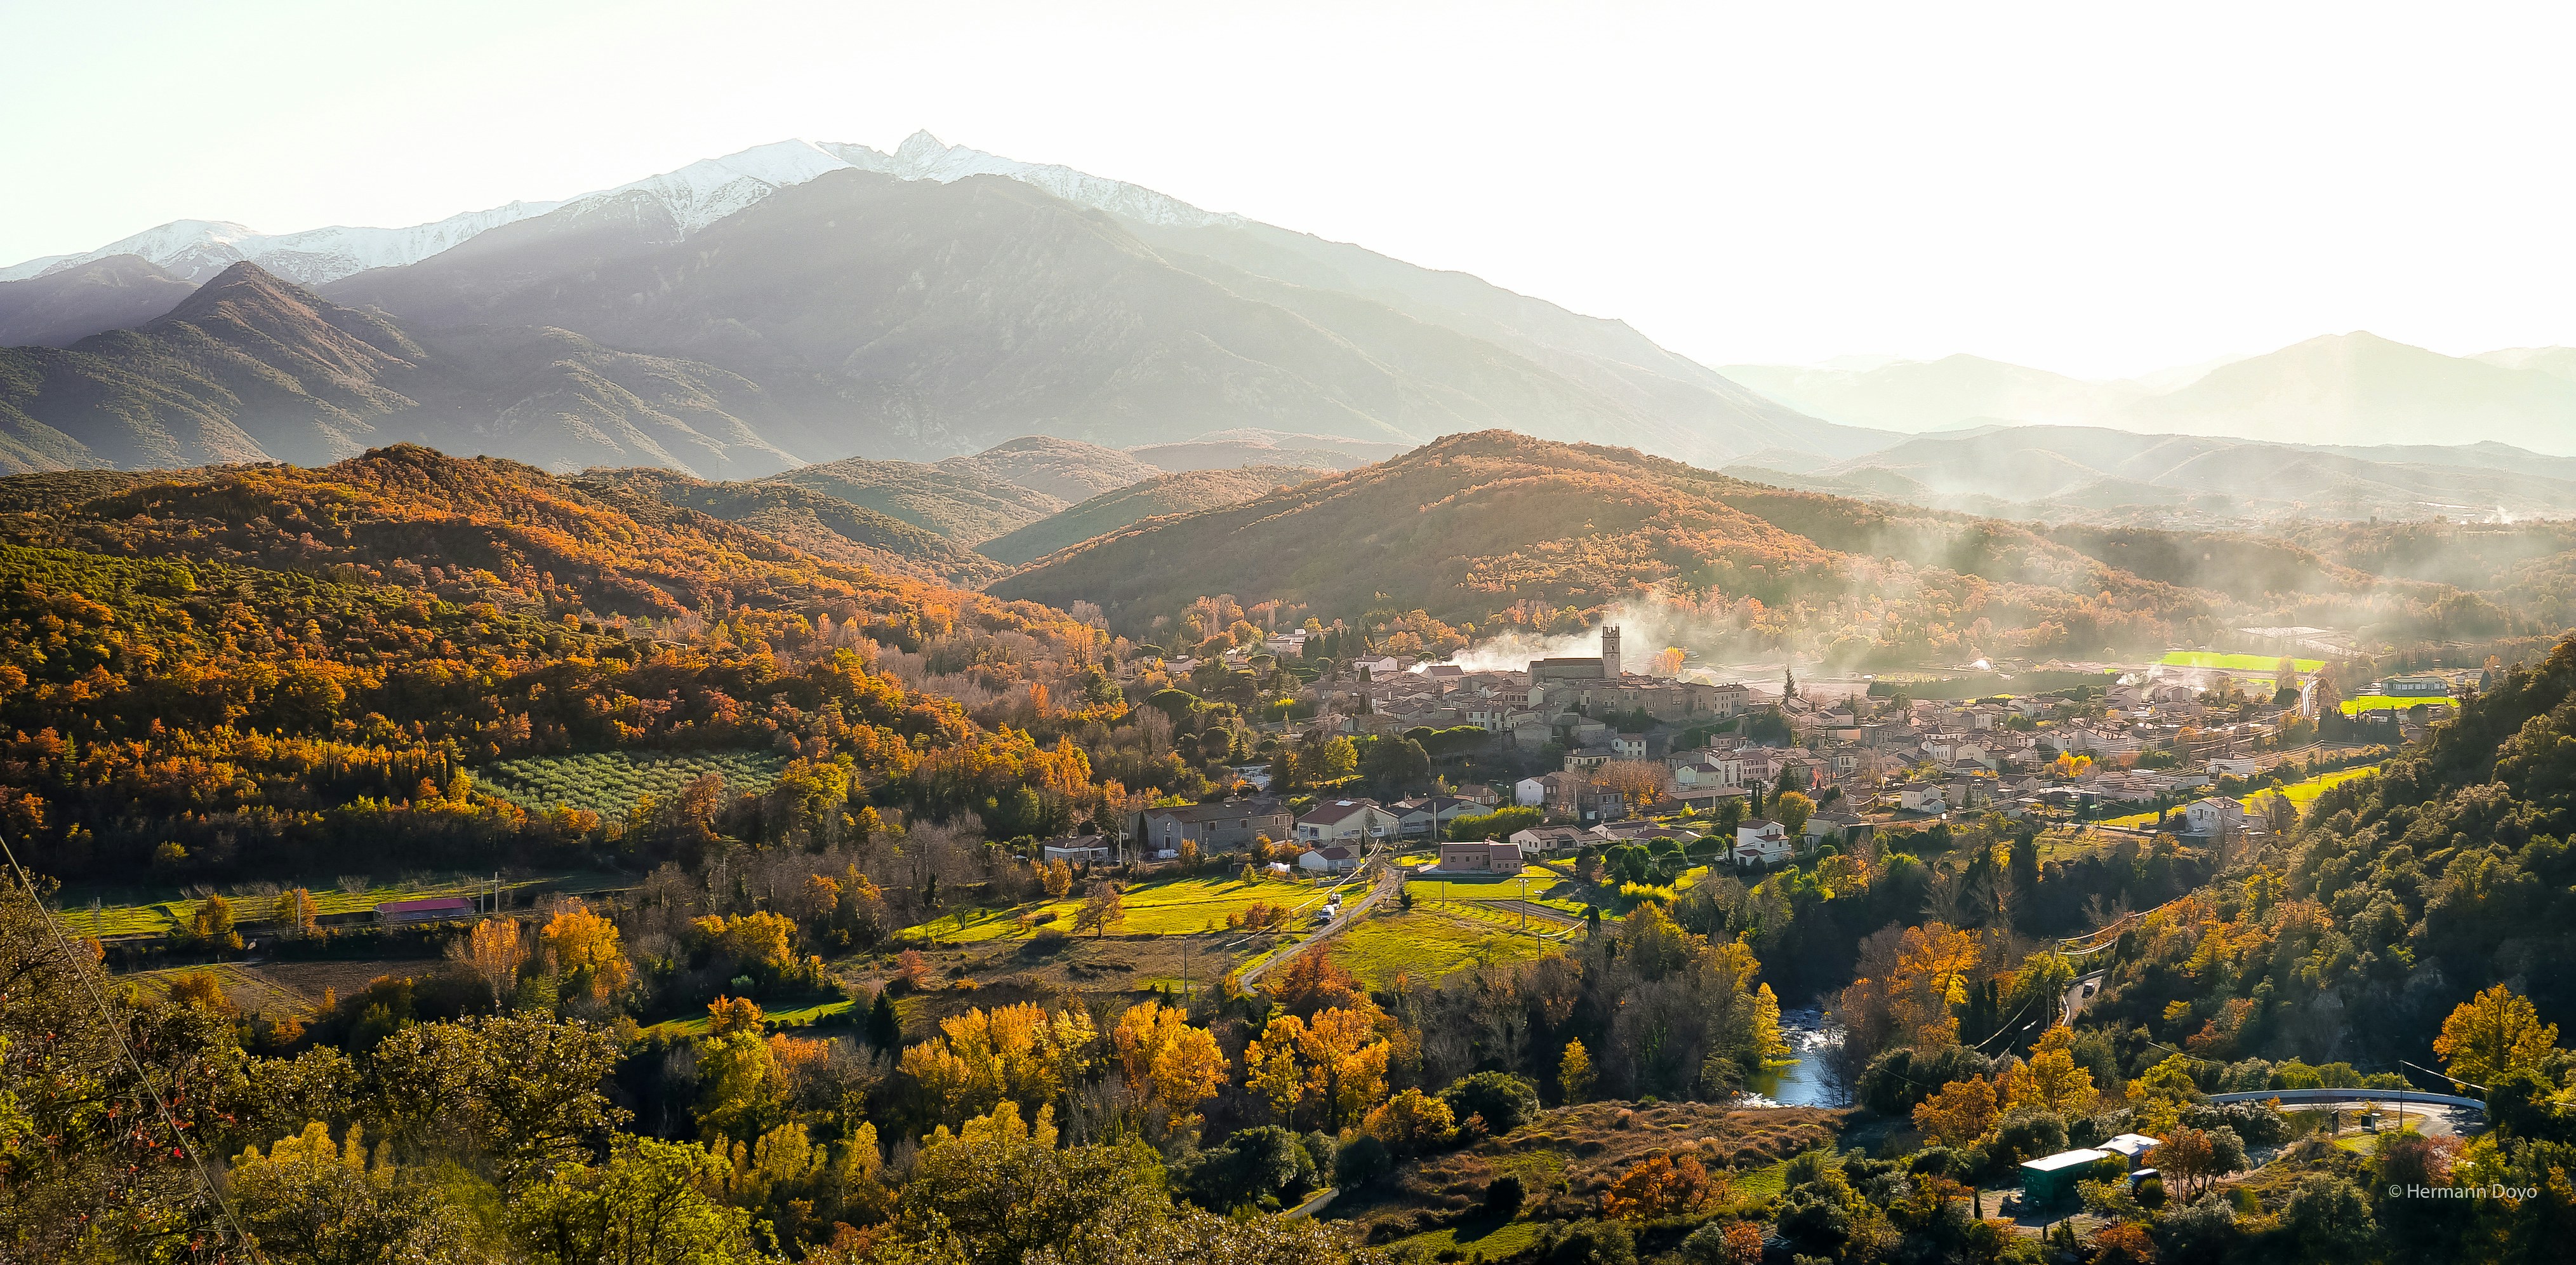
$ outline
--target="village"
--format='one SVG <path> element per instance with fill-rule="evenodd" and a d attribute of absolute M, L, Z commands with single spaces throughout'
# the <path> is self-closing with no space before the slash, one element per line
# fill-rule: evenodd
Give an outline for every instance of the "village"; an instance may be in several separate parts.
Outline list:
<path fill-rule="evenodd" d="M 1631 843 L 1675 840 L 1712 859 L 1757 873 L 1867 841 L 1880 832 L 1999 816 L 2020 825 L 2093 824 L 2104 830 L 2222 844 L 2258 839 L 2292 818 L 2286 806 L 2266 814 L 2262 792 L 2364 763 L 2452 712 L 2454 683 L 2437 675 L 2372 682 L 2366 693 L 2394 706 L 2333 725 L 2337 697 L 2312 660 L 2231 656 L 2175 652 L 2166 664 L 2100 669 L 2097 684 L 1951 700 L 1909 698 L 1904 685 L 1842 681 L 1802 687 L 1791 668 L 1769 687 L 1681 670 L 1678 650 L 1650 655 L 1651 672 L 1634 671 L 1617 625 L 1602 626 L 1596 656 L 1534 658 L 1523 670 L 1475 670 L 1453 663 L 1364 654 L 1301 682 L 1275 668 L 1300 658 L 1309 633 L 1297 630 L 1209 658 L 1134 662 L 1125 675 L 1172 690 L 1269 672 L 1291 684 L 1227 745 L 1270 757 L 1211 769 L 1218 792 L 1205 803 L 1154 806 L 1118 831 L 1046 842 L 1042 861 L 1143 863 L 1221 853 L 1260 852 L 1279 876 L 1334 877 L 1360 869 L 1371 848 L 1438 849 L 1439 872 L 1517 873 L 1527 862 Z M 1299 796 L 1274 781 L 1282 753 L 1326 749 L 1337 739 L 1436 746 L 1447 758 Z M 1364 780 L 1376 794 L 1347 793 Z"/>

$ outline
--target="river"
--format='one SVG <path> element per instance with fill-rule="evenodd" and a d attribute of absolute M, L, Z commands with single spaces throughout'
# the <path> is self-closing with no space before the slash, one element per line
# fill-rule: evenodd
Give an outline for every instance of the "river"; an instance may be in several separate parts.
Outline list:
<path fill-rule="evenodd" d="M 1823 1047 L 1839 1039 L 1840 1033 L 1828 1026 L 1819 1010 L 1785 1011 L 1781 1017 L 1781 1033 L 1795 1053 L 1787 1063 L 1766 1067 L 1748 1078 L 1740 1105 L 1755 1107 L 1772 1106 L 1836 1106 L 1822 1078 L 1820 1057 Z"/>

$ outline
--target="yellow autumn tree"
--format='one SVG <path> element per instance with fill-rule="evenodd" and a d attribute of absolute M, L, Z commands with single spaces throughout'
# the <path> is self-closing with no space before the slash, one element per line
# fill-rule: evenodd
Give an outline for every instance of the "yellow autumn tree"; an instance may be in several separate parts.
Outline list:
<path fill-rule="evenodd" d="M 1195 1115 L 1198 1104 L 1215 1095 L 1224 1085 L 1226 1061 L 1210 1032 L 1189 1025 L 1182 1011 L 1150 1000 L 1124 1011 L 1112 1030 L 1112 1043 L 1130 1092 L 1162 1105 L 1176 1121 Z"/>
<path fill-rule="evenodd" d="M 1336 1130 L 1356 1120 L 1386 1093 L 1386 1074 L 1393 1046 L 1379 1031 L 1376 1014 L 1332 1008 L 1316 1014 L 1297 1039 L 1297 1051 L 1307 1070 L 1306 1094 L 1319 1105 L 1327 1130 Z"/>
<path fill-rule="evenodd" d="M 1273 1120 L 1283 1125 L 1291 1124 L 1305 1087 L 1296 1052 L 1304 1033 L 1304 1023 L 1292 1014 L 1281 1014 L 1271 1019 L 1261 1036 L 1248 1044 L 1245 1051 L 1246 1090 L 1268 1107 Z"/>
<path fill-rule="evenodd" d="M 1361 1123 L 1362 1132 L 1383 1142 L 1398 1155 L 1407 1156 L 1425 1153 L 1445 1143 L 1456 1130 L 1453 1108 L 1442 1099 L 1426 1095 L 1416 1088 L 1407 1088 L 1369 1111 Z"/>
<path fill-rule="evenodd" d="M 1038 1004 L 1024 1003 L 976 1010 L 941 1021 L 941 1035 L 905 1050 L 899 1065 L 926 1098 L 925 1105 L 936 1118 L 959 1121 L 986 1113 L 1006 1100 L 1033 1111 L 1049 1105 L 1071 1081 L 1096 1065 L 1097 1033 L 1087 1013 L 1073 1008 L 1050 1015 Z"/>
<path fill-rule="evenodd" d="M 1558 1074 L 1559 1087 L 1565 1102 L 1571 1104 L 1586 1100 L 1596 1078 L 1592 1062 L 1585 1046 L 1577 1039 L 1569 1039 L 1562 1054 Z"/>
<path fill-rule="evenodd" d="M 2031 1108 L 2062 1116 L 2083 1115 L 2098 1094 L 2089 1070 L 2075 1063 L 2072 1053 L 2073 1035 L 2069 1028 L 2053 1026 L 2038 1042 L 2028 1060 L 2012 1064 L 2004 1073 L 2002 1095 L 2004 1109 Z"/>
<path fill-rule="evenodd" d="M 1958 1024 L 1953 1008 L 1965 1001 L 1967 981 L 1979 958 L 1978 947 L 1973 935 L 1936 922 L 1904 931 L 1888 993 L 1899 1037 L 1921 1051 L 1955 1044 Z"/>
<path fill-rule="evenodd" d="M 586 990 L 594 1001 L 603 1002 L 611 995 L 623 990 L 632 982 L 632 969 L 623 952 L 621 938 L 614 922 L 588 909 L 582 902 L 575 901 L 552 917 L 539 935 L 556 966 L 573 988 Z"/>
<path fill-rule="evenodd" d="M 2445 1061 L 2450 1075 L 2475 1085 L 2490 1086 L 2507 1071 L 2542 1065 L 2557 1048 L 2558 1027 L 2541 1024 L 2533 1004 L 2499 983 L 2457 1007 L 2445 1021 L 2433 1047 Z"/>

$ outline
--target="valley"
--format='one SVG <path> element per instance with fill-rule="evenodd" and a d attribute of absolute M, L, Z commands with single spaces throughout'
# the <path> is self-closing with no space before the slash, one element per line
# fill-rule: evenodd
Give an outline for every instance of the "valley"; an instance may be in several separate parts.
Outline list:
<path fill-rule="evenodd" d="M 2355 332 L 2178 372 L 2100 383 L 1965 356 L 1852 368 L 1700 365 L 1620 322 L 1057 165 L 1021 163 L 919 134 L 895 148 L 780 141 L 616 186 L 396 228 L 279 233 L 190 220 L 0 273 L 0 1259 L 1009 1264 L 1170 1260 L 1671 1265 L 2548 1260 L 2576 1145 L 2576 986 L 2553 971 L 2576 915 L 2576 479 L 2564 348 L 2452 357 Z"/>

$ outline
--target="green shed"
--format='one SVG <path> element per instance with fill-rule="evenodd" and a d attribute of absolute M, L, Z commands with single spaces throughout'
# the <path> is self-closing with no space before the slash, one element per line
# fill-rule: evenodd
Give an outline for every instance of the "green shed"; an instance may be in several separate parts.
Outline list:
<path fill-rule="evenodd" d="M 2047 1204 L 2073 1198 L 2079 1181 L 2098 1179 L 2105 1170 L 2102 1162 L 2118 1158 L 2105 1151 L 2087 1148 L 2068 1151 L 2025 1162 L 2020 1165 L 2020 1187 L 2026 1199 L 2033 1203 Z"/>

